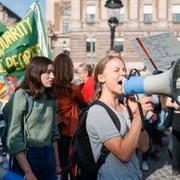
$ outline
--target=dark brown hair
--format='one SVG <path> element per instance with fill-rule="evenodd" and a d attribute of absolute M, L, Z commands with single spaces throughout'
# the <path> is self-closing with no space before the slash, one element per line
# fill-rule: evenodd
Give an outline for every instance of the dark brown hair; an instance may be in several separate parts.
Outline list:
<path fill-rule="evenodd" d="M 20 88 L 24 89 L 34 98 L 32 99 L 37 99 L 41 97 L 45 93 L 47 94 L 48 98 L 52 98 L 53 96 L 53 88 L 45 88 L 42 83 L 41 80 L 41 74 L 45 73 L 47 70 L 49 64 L 53 64 L 53 62 L 49 59 L 45 57 L 36 57 L 32 59 L 27 67 L 25 72 L 25 76 L 20 86 Z"/>
<path fill-rule="evenodd" d="M 55 70 L 55 95 L 59 95 L 62 94 L 67 95 L 72 93 L 71 81 L 72 81 L 74 73 L 74 67 L 71 59 L 68 54 L 61 53 L 55 58 L 54 62 Z"/>

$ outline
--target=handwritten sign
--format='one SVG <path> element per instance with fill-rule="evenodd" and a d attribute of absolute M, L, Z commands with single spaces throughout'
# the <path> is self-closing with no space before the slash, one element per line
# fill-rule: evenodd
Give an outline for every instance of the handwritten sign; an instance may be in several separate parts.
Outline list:
<path fill-rule="evenodd" d="M 155 69 L 149 59 L 151 58 L 151 59 L 159 70 L 165 71 L 170 67 L 172 62 L 175 61 L 180 58 L 180 42 L 178 41 L 177 40 L 175 34 L 172 32 L 168 32 L 170 33 L 165 33 L 151 36 L 140 38 L 133 39 L 131 42 L 134 49 L 139 55 L 144 62 L 148 70 L 152 73 Z M 138 41 L 139 39 L 140 43 Z"/>

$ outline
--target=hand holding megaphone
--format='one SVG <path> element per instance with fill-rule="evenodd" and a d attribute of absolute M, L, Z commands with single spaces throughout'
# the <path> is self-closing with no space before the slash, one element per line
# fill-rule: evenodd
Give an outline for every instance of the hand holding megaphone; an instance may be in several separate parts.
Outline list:
<path fill-rule="evenodd" d="M 149 95 L 156 94 L 160 94 L 172 97 L 177 103 L 179 106 L 180 104 L 180 59 L 179 59 L 172 65 L 174 66 L 170 69 L 161 74 L 157 75 L 147 76 L 141 77 L 143 76 L 134 76 L 124 80 L 123 83 L 124 94 L 126 95 L 139 94 L 145 94 Z"/>
<path fill-rule="evenodd" d="M 153 99 L 149 96 L 144 96 L 140 98 L 139 101 L 142 107 L 143 114 L 144 118 L 146 116 L 148 112 L 153 111 L 152 100 Z M 133 98 L 129 97 L 131 98 L 128 98 L 128 103 L 127 101 L 129 108 L 130 106 L 131 111 L 133 114 L 137 114 L 139 117 L 139 111 L 138 113 L 139 109 L 138 111 L 137 100 L 136 102 L 135 97 Z"/>

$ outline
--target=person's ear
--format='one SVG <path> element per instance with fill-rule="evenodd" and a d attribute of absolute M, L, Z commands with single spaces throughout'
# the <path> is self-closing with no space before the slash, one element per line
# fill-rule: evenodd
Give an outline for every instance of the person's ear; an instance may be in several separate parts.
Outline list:
<path fill-rule="evenodd" d="M 105 81 L 105 79 L 103 75 L 101 74 L 98 75 L 98 80 L 100 83 L 104 83 Z"/>

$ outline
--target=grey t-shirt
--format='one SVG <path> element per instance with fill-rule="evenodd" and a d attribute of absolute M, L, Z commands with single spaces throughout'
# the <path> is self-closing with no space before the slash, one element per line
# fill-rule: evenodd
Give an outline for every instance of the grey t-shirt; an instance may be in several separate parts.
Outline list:
<path fill-rule="evenodd" d="M 118 130 L 115 126 L 113 122 L 107 112 L 102 106 L 98 105 L 94 105 L 89 109 L 88 113 L 86 126 L 87 130 L 89 136 L 92 149 L 95 160 L 96 161 L 98 160 L 102 146 L 103 143 L 109 139 L 113 137 L 120 136 L 125 136 L 128 131 L 129 128 L 131 123 L 130 122 L 128 114 L 125 112 L 121 113 L 110 107 L 116 114 L 119 118 L 119 119 L 121 126 L 120 133 Z M 142 179 L 142 176 L 139 165 L 139 161 L 135 152 L 131 159 L 128 163 L 123 163 L 116 157 L 111 153 L 109 153 L 108 157 L 107 157 L 105 162 L 101 167 L 98 173 L 98 180 L 131 180 L 135 180 Z"/>

